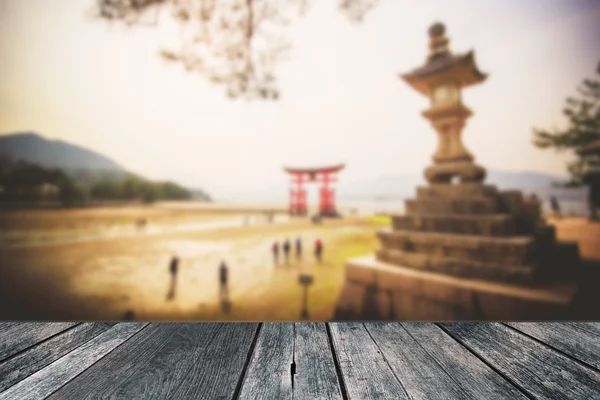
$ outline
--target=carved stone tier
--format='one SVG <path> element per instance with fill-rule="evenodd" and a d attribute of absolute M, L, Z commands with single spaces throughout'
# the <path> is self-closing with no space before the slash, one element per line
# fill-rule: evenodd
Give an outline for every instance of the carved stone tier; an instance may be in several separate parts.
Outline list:
<path fill-rule="evenodd" d="M 348 262 L 346 281 L 337 307 L 336 318 L 418 320 L 493 319 L 555 319 L 569 315 L 569 308 L 578 287 L 578 272 L 579 258 L 577 245 L 572 243 L 557 243 L 555 229 L 541 219 L 539 202 L 514 191 L 499 191 L 495 186 L 478 183 L 436 184 L 417 188 L 417 199 L 406 200 L 406 215 L 392 216 L 392 227 L 377 233 L 382 246 L 370 260 L 352 260 Z"/>
<path fill-rule="evenodd" d="M 467 235 L 498 236 L 514 236 L 516 233 L 516 226 L 514 218 L 510 215 L 506 214 L 486 215 L 488 214 L 472 215 L 459 214 L 455 215 L 435 215 L 423 214 L 421 215 L 404 215 L 392 217 L 392 225 L 395 230 L 447 233 L 453 233 Z"/>
<path fill-rule="evenodd" d="M 382 262 L 463 277 L 500 281 L 524 285 L 532 284 L 550 273 L 556 274 L 553 260 L 565 257 L 565 247 L 555 246 L 555 232 L 553 227 L 546 225 L 540 216 L 540 203 L 534 199 L 525 199 L 520 192 L 513 191 L 499 192 L 495 186 L 476 183 L 462 184 L 435 184 L 417 189 L 417 200 L 406 200 L 407 211 L 405 215 L 392 216 L 392 230 L 382 230 L 378 236 L 383 247 L 376 253 L 376 259 Z M 570 253 L 570 262 L 577 262 L 577 254 Z"/>
<path fill-rule="evenodd" d="M 459 178 L 461 183 L 474 182 L 482 182 L 486 176 L 486 170 L 482 167 L 470 162 L 448 162 L 433 165 L 425 169 L 425 178 L 430 183 L 451 183 L 454 177 Z"/>

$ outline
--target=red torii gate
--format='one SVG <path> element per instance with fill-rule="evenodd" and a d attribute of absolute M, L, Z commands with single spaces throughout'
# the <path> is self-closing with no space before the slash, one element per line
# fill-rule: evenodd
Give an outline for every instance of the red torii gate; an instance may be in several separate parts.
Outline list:
<path fill-rule="evenodd" d="M 291 175 L 292 188 L 290 190 L 290 206 L 289 211 L 291 215 L 298 215 L 303 216 L 307 214 L 307 201 L 306 190 L 303 186 L 304 183 L 310 183 L 315 182 L 324 184 L 320 190 L 320 196 L 319 213 L 323 216 L 337 216 L 337 212 L 335 202 L 335 190 L 328 185 L 337 182 L 336 174 L 344 168 L 346 164 L 339 164 L 331 166 L 315 168 L 296 168 L 284 167 L 284 170 Z"/>

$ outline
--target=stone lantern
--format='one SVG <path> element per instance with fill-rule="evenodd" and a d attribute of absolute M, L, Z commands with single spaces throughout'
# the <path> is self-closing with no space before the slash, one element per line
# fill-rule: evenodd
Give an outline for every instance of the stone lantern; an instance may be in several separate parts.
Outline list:
<path fill-rule="evenodd" d="M 426 169 L 425 176 L 429 183 L 445 183 L 450 182 L 457 178 L 462 182 L 482 182 L 485 177 L 485 169 L 475 164 L 473 156 L 465 147 L 462 141 L 462 131 L 465 125 L 466 119 L 473 115 L 472 111 L 462 103 L 461 89 L 486 81 L 487 74 L 480 72 L 476 65 L 473 51 L 463 54 L 457 55 L 450 52 L 448 47 L 449 41 L 445 34 L 444 24 L 436 23 L 429 30 L 429 54 L 424 65 L 408 73 L 399 76 L 418 92 L 430 98 L 431 102 L 430 108 L 423 112 L 423 116 L 429 120 L 438 134 L 438 146 L 433 158 L 434 165 Z"/>
<path fill-rule="evenodd" d="M 463 145 L 461 135 L 466 120 L 473 114 L 462 102 L 460 90 L 486 80 L 486 75 L 477 69 L 473 51 L 463 54 L 450 54 L 444 26 L 438 23 L 429 28 L 429 54 L 423 66 L 400 76 L 412 88 L 431 99 L 431 107 L 422 113 L 435 128 L 439 139 L 432 166 L 425 169 L 428 184 L 417 188 L 416 198 L 405 200 L 405 214 L 392 216 L 392 226 L 377 233 L 381 244 L 375 255 L 349 260 L 346 264 L 345 282 L 336 309 L 335 319 L 452 320 L 530 320 L 571 318 L 575 316 L 574 300 L 579 288 L 579 257 L 577 244 L 557 242 L 555 228 L 542 218 L 539 201 L 518 191 L 500 191 L 496 186 L 485 183 L 485 169 L 474 163 L 474 157 Z"/>

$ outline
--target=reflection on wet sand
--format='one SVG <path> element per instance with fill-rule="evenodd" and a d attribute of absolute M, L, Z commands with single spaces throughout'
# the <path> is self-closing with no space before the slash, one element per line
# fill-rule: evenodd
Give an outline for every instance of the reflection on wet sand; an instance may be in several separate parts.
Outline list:
<path fill-rule="evenodd" d="M 231 303 L 229 299 L 229 292 L 227 287 L 226 286 L 221 288 L 220 297 L 220 303 L 221 309 L 225 314 L 229 314 L 231 310 Z"/>
<path fill-rule="evenodd" d="M 280 225 L 260 224 L 239 229 L 222 231 L 217 230 L 158 235 L 146 235 L 140 232 L 135 238 L 123 238 L 101 241 L 83 241 L 75 245 L 63 243 L 50 246 L 33 246 L 26 248 L 0 248 L 0 256 L 11 260 L 13 271 L 25 271 L 20 281 L 33 278 L 50 282 L 42 291 L 40 297 L 53 302 L 50 313 L 52 319 L 153 320 L 248 320 L 263 315 L 281 315 L 275 319 L 297 319 L 303 304 L 303 291 L 297 284 L 298 273 L 315 268 L 320 269 L 317 274 L 331 275 L 327 286 L 340 281 L 338 269 L 320 268 L 309 256 L 306 260 L 292 256 L 293 246 L 291 242 L 287 264 L 275 265 L 271 251 L 271 244 L 300 236 L 310 244 L 323 234 L 323 238 L 339 237 L 339 228 L 312 226 L 309 221 L 295 220 Z M 219 267 L 222 260 L 227 262 L 227 277 L 221 281 Z M 22 290 L 13 297 L 18 302 L 31 296 Z M 170 269 L 174 254 L 178 259 L 175 270 Z M 46 318 L 41 307 L 39 320 Z M 321 310 L 319 315 L 327 319 L 327 314 Z M 60 291 L 61 296 L 56 296 L 55 287 Z"/>

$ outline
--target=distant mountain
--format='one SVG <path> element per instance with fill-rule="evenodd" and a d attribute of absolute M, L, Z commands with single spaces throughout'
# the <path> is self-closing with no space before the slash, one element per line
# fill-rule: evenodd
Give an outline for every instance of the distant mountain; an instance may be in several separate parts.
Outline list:
<path fill-rule="evenodd" d="M 518 190 L 528 194 L 535 194 L 546 201 L 550 196 L 555 196 L 559 199 L 566 200 L 584 201 L 587 194 L 587 188 L 567 189 L 553 186 L 557 183 L 565 182 L 568 178 L 537 172 L 512 172 L 492 170 L 487 174 L 486 183 L 495 185 L 501 190 Z M 339 199 L 358 200 L 382 200 L 406 198 L 414 197 L 416 187 L 426 183 L 422 173 L 402 174 L 385 176 L 349 184 L 344 184 L 341 177 L 338 193 Z"/>
<path fill-rule="evenodd" d="M 48 169 L 58 169 L 62 171 L 85 190 L 89 190 L 93 186 L 109 181 L 114 182 L 122 182 L 128 179 L 149 181 L 142 176 L 130 172 L 113 160 L 95 151 L 59 140 L 49 140 L 36 133 L 27 132 L 0 136 L 0 159 L 5 158 L 16 161 L 20 161 L 41 166 Z M 204 191 L 200 189 L 190 189 L 193 198 L 200 200 L 210 200 L 210 196 Z"/>
<path fill-rule="evenodd" d="M 85 148 L 58 140 L 49 140 L 36 133 L 19 133 L 0 136 L 0 156 L 4 156 L 49 168 L 56 168 L 66 170 L 93 170 L 97 171 L 126 172 L 124 168 L 106 156 Z"/>

